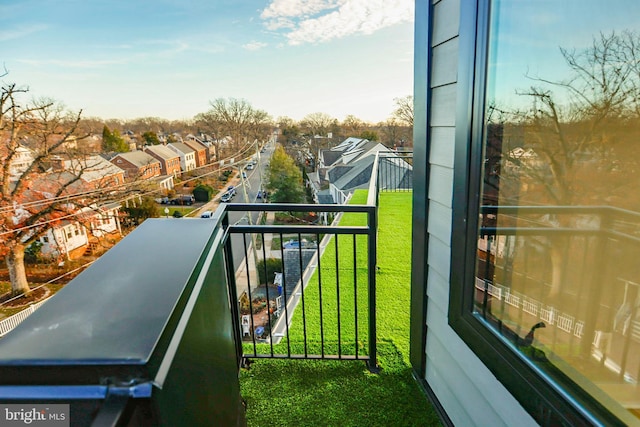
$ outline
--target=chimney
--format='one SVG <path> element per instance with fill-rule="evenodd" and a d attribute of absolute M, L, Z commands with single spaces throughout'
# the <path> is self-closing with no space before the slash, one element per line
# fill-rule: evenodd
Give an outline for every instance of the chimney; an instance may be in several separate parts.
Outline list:
<path fill-rule="evenodd" d="M 51 166 L 53 171 L 55 172 L 59 172 L 64 170 L 65 169 L 64 165 L 64 161 L 62 157 L 56 155 L 51 157 Z"/>

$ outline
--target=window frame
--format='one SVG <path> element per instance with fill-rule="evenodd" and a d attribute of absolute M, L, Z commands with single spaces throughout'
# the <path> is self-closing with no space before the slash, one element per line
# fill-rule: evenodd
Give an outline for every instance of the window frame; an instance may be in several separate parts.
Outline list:
<path fill-rule="evenodd" d="M 558 421 L 572 425 L 626 425 L 622 421 L 600 404 L 588 391 L 569 380 L 551 376 L 535 366 L 519 353 L 513 344 L 493 332 L 488 323 L 473 313 L 473 297 L 477 243 L 478 217 L 480 206 L 480 191 L 482 179 L 485 93 L 487 75 L 491 1 L 461 0 L 460 13 L 457 96 L 452 211 L 451 267 L 448 323 L 456 333 L 534 419 L 542 425 L 551 425 Z"/>

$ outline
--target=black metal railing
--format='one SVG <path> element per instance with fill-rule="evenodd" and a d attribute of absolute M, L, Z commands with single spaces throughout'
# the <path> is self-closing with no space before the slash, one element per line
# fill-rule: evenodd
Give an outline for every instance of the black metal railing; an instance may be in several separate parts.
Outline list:
<path fill-rule="evenodd" d="M 371 174 L 377 177 L 376 182 L 378 190 L 383 192 L 394 191 L 412 191 L 413 175 L 412 165 L 413 161 L 413 152 L 381 151 L 376 154 L 377 173 Z"/>
<path fill-rule="evenodd" d="M 232 308 L 237 331 L 238 355 L 242 360 L 268 358 L 364 360 L 372 371 L 376 369 L 376 303 L 377 215 L 378 195 L 380 191 L 412 191 L 412 153 L 391 151 L 376 153 L 372 170 L 367 201 L 365 205 L 257 204 L 225 204 L 214 215 L 220 219 L 226 232 L 225 249 L 231 296 L 237 304 Z"/>
<path fill-rule="evenodd" d="M 376 234 L 377 223 L 375 206 L 358 205 L 230 204 L 222 207 L 222 223 L 226 232 L 225 249 L 232 298 L 239 303 L 232 308 L 242 348 L 238 350 L 243 359 L 262 358 L 340 359 L 365 361 L 373 371 L 376 367 Z M 233 213 L 241 213 L 245 219 L 258 212 L 264 217 L 295 220 L 298 224 L 276 225 L 269 220 L 261 225 L 244 224 L 241 218 L 232 223 Z M 323 224 L 320 218 L 334 219 Z M 265 222 L 258 218 L 249 222 Z"/>

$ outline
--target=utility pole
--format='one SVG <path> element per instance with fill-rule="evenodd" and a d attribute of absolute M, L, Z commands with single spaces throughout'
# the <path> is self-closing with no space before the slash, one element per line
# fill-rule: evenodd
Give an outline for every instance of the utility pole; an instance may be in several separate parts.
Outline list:
<path fill-rule="evenodd" d="M 259 193 L 263 191 L 263 175 L 261 157 L 259 144 L 256 144 L 257 168 L 258 166 L 260 181 L 260 185 L 258 189 Z"/>
<path fill-rule="evenodd" d="M 244 198 L 247 203 L 251 203 L 250 202 L 247 191 L 247 186 L 248 182 L 245 178 L 243 174 L 243 167 L 239 165 L 238 171 L 239 169 L 244 197 Z M 255 246 L 255 240 L 254 233 L 250 233 L 251 243 L 252 250 L 254 258 L 254 264 L 257 268 L 258 257 L 257 250 Z M 252 218 L 251 216 L 251 212 L 247 212 L 247 217 L 248 223 L 251 227 L 253 224 Z M 246 273 L 249 274 L 249 272 Z"/>

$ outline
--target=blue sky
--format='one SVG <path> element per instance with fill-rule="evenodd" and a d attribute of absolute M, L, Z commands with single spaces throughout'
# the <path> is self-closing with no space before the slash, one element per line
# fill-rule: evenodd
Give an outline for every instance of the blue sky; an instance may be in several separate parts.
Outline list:
<path fill-rule="evenodd" d="M 561 53 L 560 48 L 579 53 L 592 46 L 594 39 L 598 39 L 601 33 L 608 36 L 613 32 L 620 34 L 624 31 L 633 31 L 637 33 L 640 28 L 638 17 L 640 10 L 640 3 L 636 0 L 612 0 L 599 2 L 595 1 L 586 2 L 578 0 L 565 1 L 553 0 L 511 0 L 503 1 L 497 0 L 492 3 L 492 38 L 491 53 L 493 60 L 489 68 L 490 79 L 489 98 L 498 102 L 500 107 L 523 108 L 531 106 L 532 98 L 515 94 L 527 92 L 531 86 L 544 87 L 553 91 L 556 101 L 568 102 L 567 93 L 557 86 L 543 84 L 535 78 L 557 81 L 567 81 L 576 74 L 570 69 Z"/>
<path fill-rule="evenodd" d="M 83 108 L 83 115 L 107 118 L 127 118 L 155 116 L 171 119 L 185 119 L 207 110 L 209 101 L 221 97 L 242 98 L 275 117 L 286 115 L 297 120 L 310 113 L 323 112 L 341 120 L 348 114 L 373 122 L 386 120 L 394 109 L 393 99 L 411 94 L 413 85 L 413 0 L 17 0 L 3 0 L 0 4 L 0 61 L 10 72 L 3 80 L 29 86 L 32 95 L 53 97 L 75 110 Z"/>

